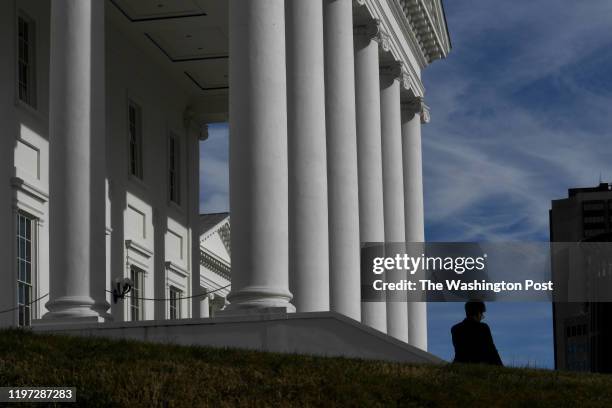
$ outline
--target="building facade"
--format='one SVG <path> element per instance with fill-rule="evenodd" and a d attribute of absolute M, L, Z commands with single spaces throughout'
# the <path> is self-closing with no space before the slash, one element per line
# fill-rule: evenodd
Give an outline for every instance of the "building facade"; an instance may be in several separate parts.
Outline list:
<path fill-rule="evenodd" d="M 230 237 L 231 230 L 229 212 L 205 214 L 200 215 L 200 290 L 203 296 L 197 299 L 200 303 L 200 317 L 214 317 L 228 304 L 227 297 L 231 289 L 231 246 Z"/>
<path fill-rule="evenodd" d="M 575 371 L 612 372 L 612 354 L 609 349 L 609 345 L 612 340 L 612 330 L 609 321 L 612 316 L 612 304 L 607 302 L 558 302 L 553 304 L 555 360 L 555 368 Z M 609 242 L 612 238 L 612 184 L 600 183 L 597 187 L 569 189 L 568 198 L 553 200 L 550 212 L 550 242 Z M 574 272 L 580 280 L 584 280 L 585 271 L 572 269 L 573 262 L 562 259 L 555 263 L 553 258 L 553 273 L 570 275 Z"/>
<path fill-rule="evenodd" d="M 360 241 L 423 241 L 421 124 L 430 120 L 420 73 L 430 63 L 447 55 L 451 46 L 440 0 L 249 0 L 140 1 L 136 0 L 16 0 L 1 3 L 0 26 L 5 57 L 0 61 L 0 122 L 3 126 L 0 207 L 0 256 L 7 266 L 2 275 L 1 296 L 14 311 L 0 315 L 2 325 L 119 321 L 199 317 L 207 314 L 197 296 L 202 294 L 199 200 L 199 142 L 206 138 L 206 123 L 230 120 L 230 188 L 232 283 L 225 314 L 267 310 L 309 312 L 333 310 L 400 339 L 426 349 L 426 313 L 424 303 L 361 303 L 359 285 Z M 132 298 L 114 303 L 111 293 L 117 279 L 130 278 L 134 285 Z"/>

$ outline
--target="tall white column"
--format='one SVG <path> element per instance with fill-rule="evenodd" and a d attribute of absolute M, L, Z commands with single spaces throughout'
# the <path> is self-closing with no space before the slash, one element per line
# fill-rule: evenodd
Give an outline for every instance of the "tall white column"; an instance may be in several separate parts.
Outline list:
<path fill-rule="evenodd" d="M 361 317 L 359 216 L 358 201 L 358 184 L 355 112 L 355 91 L 352 4 L 352 0 L 324 0 L 325 96 L 328 170 L 330 274 L 330 309 L 359 321 Z"/>
<path fill-rule="evenodd" d="M 323 23 L 323 1 L 286 0 L 288 145 L 289 167 L 289 257 L 290 289 L 294 297 L 293 302 L 298 312 L 326 311 L 330 309 L 329 294 L 329 264 L 327 171 L 326 148 Z"/>
<path fill-rule="evenodd" d="M 355 69 L 356 115 L 358 158 L 359 218 L 360 238 L 361 242 L 384 242 L 384 218 L 382 172 L 381 131 L 378 42 L 376 37 L 378 33 L 378 29 L 376 25 L 355 28 Z M 378 302 L 362 302 L 362 322 L 382 332 L 386 332 L 386 305 L 384 301 Z"/>
<path fill-rule="evenodd" d="M 50 250 L 50 296 L 46 307 L 51 311 L 43 316 L 43 320 L 88 321 L 100 321 L 110 316 L 105 313 L 109 306 L 105 300 L 105 217 L 104 176 L 105 172 L 104 53 L 104 3 L 93 0 L 53 0 L 51 4 L 50 55 L 50 110 L 49 114 L 50 184 Z"/>
<path fill-rule="evenodd" d="M 385 243 L 393 243 L 388 248 L 394 252 L 401 248 L 394 243 L 405 243 L 404 205 L 404 188 L 402 154 L 401 114 L 400 105 L 400 78 L 402 74 L 401 66 L 394 62 L 381 67 L 380 85 L 382 160 Z M 401 301 L 401 293 L 395 293 L 387 297 L 387 334 L 405 342 L 408 341 L 408 316 L 406 301 Z M 397 277 L 400 271 L 395 271 Z"/>
<path fill-rule="evenodd" d="M 232 291 L 229 297 L 231 304 L 227 309 L 229 313 L 248 310 L 263 311 L 272 309 L 280 311 L 294 311 L 288 286 L 288 200 L 286 78 L 285 39 L 285 13 L 284 0 L 230 0 L 229 5 L 229 72 L 230 96 L 229 117 L 230 151 L 230 208 L 232 219 Z"/>
<path fill-rule="evenodd" d="M 406 242 L 414 242 L 419 243 L 424 242 L 424 219 L 421 140 L 421 121 L 428 122 L 428 110 L 422 103 L 420 99 L 413 99 L 402 104 L 402 146 L 404 169 L 404 194 L 406 237 Z M 409 344 L 425 350 L 427 349 L 427 319 L 426 302 L 408 302 L 408 324 Z"/>

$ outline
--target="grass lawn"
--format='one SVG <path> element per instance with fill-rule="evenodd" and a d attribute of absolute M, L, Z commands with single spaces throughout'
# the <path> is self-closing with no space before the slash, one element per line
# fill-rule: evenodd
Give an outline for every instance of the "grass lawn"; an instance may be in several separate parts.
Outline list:
<path fill-rule="evenodd" d="M 196 407 L 203 406 L 325 406 L 488 407 L 612 407 L 612 375 L 581 374 L 543 370 L 460 365 L 418 365 L 266 353 L 227 349 L 150 344 L 135 342 L 35 334 L 25 330 L 0 330 L 0 386 L 73 386 L 77 388 L 77 403 L 68 406 Z"/>

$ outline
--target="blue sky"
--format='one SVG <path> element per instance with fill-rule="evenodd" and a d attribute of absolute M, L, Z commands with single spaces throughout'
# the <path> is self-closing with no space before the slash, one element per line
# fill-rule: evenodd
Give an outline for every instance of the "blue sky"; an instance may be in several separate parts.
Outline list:
<path fill-rule="evenodd" d="M 548 240 L 548 210 L 552 199 L 563 198 L 570 187 L 595 186 L 601 176 L 604 181 L 612 181 L 612 34 L 612 2 L 605 0 L 582 2 L 550 0 L 518 0 L 511 2 L 475 0 L 470 2 L 445 1 L 445 6 L 453 47 L 448 59 L 435 62 L 424 71 L 423 78 L 426 88 L 426 101 L 431 106 L 432 122 L 423 128 L 423 147 L 426 238 L 432 241 L 533 241 Z M 551 306 L 546 303 L 490 303 L 486 317 L 501 355 L 506 364 L 554 367 Z M 462 304 L 429 304 L 429 350 L 447 359 L 453 356 L 448 327 L 463 316 Z"/>
<path fill-rule="evenodd" d="M 468 2 L 445 1 L 453 49 L 448 59 L 435 62 L 424 70 L 423 79 L 426 89 L 426 102 L 431 108 L 432 122 L 423 127 L 423 148 L 426 238 L 431 241 L 539 241 L 548 239 L 548 210 L 552 199 L 564 197 L 570 187 L 595 186 L 601 176 L 604 181 L 612 181 L 612 2 L 608 0 L 571 1 L 547 0 L 523 0 L 507 1 L 475 0 Z M 552 327 L 550 305 L 545 303 L 498 303 L 488 305 L 487 319 L 502 357 L 507 364 L 553 367 Z M 201 212 L 228 211 L 227 126 L 211 126 L 209 140 L 201 144 Z M 452 358 L 449 327 L 463 317 L 463 304 L 429 304 L 429 349 L 447 360 Z"/>

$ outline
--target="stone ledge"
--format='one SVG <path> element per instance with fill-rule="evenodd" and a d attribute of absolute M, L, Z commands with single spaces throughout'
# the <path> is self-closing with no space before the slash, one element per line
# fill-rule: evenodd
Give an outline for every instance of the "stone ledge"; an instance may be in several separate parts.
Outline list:
<path fill-rule="evenodd" d="M 310 313 L 287 313 L 217 317 L 213 318 L 132 322 L 90 323 L 33 327 L 34 332 L 50 332 L 60 334 L 87 336 L 97 336 L 120 339 L 128 339 L 170 344 L 238 348 L 274 352 L 303 354 L 321 356 L 337 356 L 399 362 L 426 363 L 445 363 L 442 359 L 335 312 L 312 312 Z"/>

